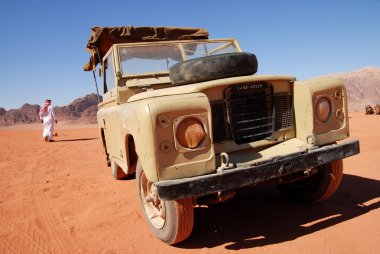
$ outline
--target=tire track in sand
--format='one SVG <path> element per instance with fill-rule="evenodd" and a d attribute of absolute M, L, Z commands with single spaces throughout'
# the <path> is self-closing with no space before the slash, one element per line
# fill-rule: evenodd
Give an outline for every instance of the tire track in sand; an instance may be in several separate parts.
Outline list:
<path fill-rule="evenodd" d="M 2 228 L 7 230 L 11 234 L 7 236 L 0 238 L 0 244 L 2 252 L 0 253 L 44 253 L 48 254 L 52 252 L 50 250 L 46 240 L 39 232 L 33 231 L 31 237 L 29 234 L 20 232 L 20 228 L 15 227 L 15 224 L 8 220 L 7 220 L 5 216 L 1 216 L 0 221 Z"/>
<path fill-rule="evenodd" d="M 48 155 L 46 156 L 47 149 L 43 149 L 41 155 L 34 157 L 34 159 L 29 161 L 25 169 L 27 172 L 31 172 L 30 183 L 35 186 L 31 190 L 27 190 L 28 196 L 27 198 L 31 200 L 35 209 L 33 211 L 32 215 L 36 219 L 31 223 L 29 223 L 29 227 L 27 231 L 32 235 L 31 241 L 36 244 L 29 246 L 25 246 L 28 254 L 30 247 L 33 247 L 32 250 L 37 249 L 36 253 L 81 253 L 81 252 L 76 243 L 70 235 L 70 230 L 61 217 L 58 212 L 54 210 L 52 205 L 50 204 L 49 199 L 43 190 L 43 186 L 41 181 L 47 172 L 43 169 L 49 168 L 47 166 L 52 158 Z"/>
<path fill-rule="evenodd" d="M 29 221 L 27 222 L 28 228 L 20 228 L 19 221 L 16 222 L 10 219 L 11 215 L 9 213 L 17 212 L 19 208 L 13 208 L 7 212 L 3 209 L 0 209 L 0 220 L 1 230 L 2 234 L 0 238 L 0 253 L 52 253 L 52 251 L 49 247 L 47 239 L 44 235 L 44 232 L 40 232 L 36 226 L 31 225 Z M 22 168 L 22 172 L 27 174 L 21 174 L 25 177 L 30 181 L 33 177 L 33 172 L 38 166 L 42 159 L 41 157 L 34 157 L 34 159 L 27 162 L 25 168 Z M 24 189 L 24 191 L 20 194 L 26 201 L 30 201 L 30 195 L 31 191 L 28 189 Z M 12 186 L 10 186 L 10 191 L 12 190 Z M 26 211 L 22 206 L 23 211 Z M 25 184 L 24 186 L 30 186 Z M 29 213 L 32 211 L 28 211 Z"/>
<path fill-rule="evenodd" d="M 58 250 L 58 253 L 81 253 L 80 249 L 77 244 L 74 240 L 70 235 L 70 230 L 60 215 L 53 207 L 50 203 L 48 198 L 43 190 L 41 184 L 33 180 L 37 177 L 33 173 L 32 181 L 36 183 L 36 187 L 32 191 L 32 198 L 38 213 L 37 217 L 42 219 L 40 222 L 41 226 L 45 229 L 48 237 L 49 237 L 54 248 Z M 41 167 L 37 167 L 32 171 L 37 172 L 41 171 Z"/>

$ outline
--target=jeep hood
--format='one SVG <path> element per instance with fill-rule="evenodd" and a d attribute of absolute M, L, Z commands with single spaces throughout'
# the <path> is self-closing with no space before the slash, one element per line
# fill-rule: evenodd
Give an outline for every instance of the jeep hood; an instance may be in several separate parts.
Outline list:
<path fill-rule="evenodd" d="M 293 76 L 283 75 L 250 75 L 252 76 L 235 77 L 216 80 L 199 83 L 180 86 L 160 89 L 156 90 L 150 90 L 143 92 L 134 95 L 129 98 L 128 102 L 131 102 L 150 98 L 166 96 L 177 95 L 182 94 L 202 92 L 210 88 L 223 87 L 230 85 L 239 83 L 243 83 L 263 81 L 269 81 L 283 80 L 294 81 L 297 79 Z"/>

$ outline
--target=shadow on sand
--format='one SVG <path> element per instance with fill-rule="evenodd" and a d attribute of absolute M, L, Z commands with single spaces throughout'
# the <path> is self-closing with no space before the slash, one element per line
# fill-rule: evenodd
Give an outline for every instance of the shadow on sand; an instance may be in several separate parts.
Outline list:
<path fill-rule="evenodd" d="M 193 232 L 189 239 L 176 247 L 190 249 L 209 248 L 230 243 L 224 248 L 232 250 L 246 249 L 289 241 L 335 225 L 367 213 L 380 207 L 380 181 L 352 175 L 345 174 L 341 186 L 332 198 L 320 204 L 310 206 L 293 203 L 283 198 L 274 186 L 240 190 L 236 197 L 227 202 L 205 208 L 195 208 L 195 222 Z"/>
<path fill-rule="evenodd" d="M 83 141 L 96 140 L 100 138 L 80 138 L 78 139 L 72 139 L 58 140 L 54 140 L 54 142 L 68 142 Z"/>

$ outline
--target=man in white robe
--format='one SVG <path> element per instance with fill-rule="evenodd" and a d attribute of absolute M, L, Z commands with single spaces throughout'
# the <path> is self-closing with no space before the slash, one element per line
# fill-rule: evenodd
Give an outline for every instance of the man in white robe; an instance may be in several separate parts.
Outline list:
<path fill-rule="evenodd" d="M 53 141 L 54 131 L 54 123 L 57 123 L 52 106 L 51 105 L 51 100 L 47 99 L 44 104 L 41 108 L 39 114 L 40 120 L 44 121 L 43 122 L 43 137 L 46 142 L 51 142 Z"/>

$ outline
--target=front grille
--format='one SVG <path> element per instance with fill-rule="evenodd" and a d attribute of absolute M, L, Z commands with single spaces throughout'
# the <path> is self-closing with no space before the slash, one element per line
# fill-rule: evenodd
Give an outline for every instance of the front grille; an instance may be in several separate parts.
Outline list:
<path fill-rule="evenodd" d="M 275 119 L 275 130 L 285 129 L 289 128 L 293 126 L 293 99 L 291 93 L 276 93 L 275 95 L 274 93 Z"/>
<path fill-rule="evenodd" d="M 265 82 L 255 83 L 236 85 L 225 90 L 224 96 L 224 100 L 211 101 L 212 116 L 213 124 L 213 138 L 216 143 L 228 140 L 232 140 L 239 144 L 247 143 L 267 138 L 273 135 L 276 130 L 289 128 L 293 125 L 292 108 L 292 97 L 290 93 L 284 93 L 274 94 L 272 85 Z"/>
<path fill-rule="evenodd" d="M 226 104 L 224 100 L 219 100 L 217 101 L 211 101 L 212 116 L 213 126 L 213 138 L 214 142 L 220 142 L 224 140 L 229 140 L 231 139 L 229 133 L 230 135 L 229 126 L 227 121 L 226 108 Z"/>

